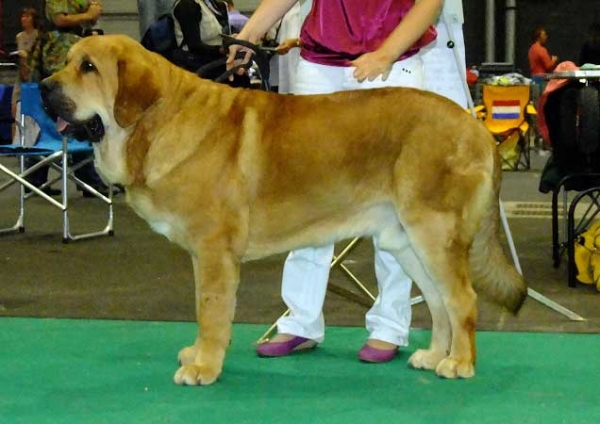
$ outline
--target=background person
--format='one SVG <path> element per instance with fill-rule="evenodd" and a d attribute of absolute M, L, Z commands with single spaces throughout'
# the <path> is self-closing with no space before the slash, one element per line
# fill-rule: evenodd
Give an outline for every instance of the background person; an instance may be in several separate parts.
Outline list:
<path fill-rule="evenodd" d="M 16 34 L 16 41 L 18 56 L 19 73 L 13 89 L 11 105 L 12 118 L 16 118 L 20 114 L 17 102 L 20 96 L 20 84 L 29 80 L 30 71 L 27 59 L 29 54 L 32 50 L 38 37 L 39 30 L 41 26 L 40 16 L 35 8 L 27 7 L 22 10 L 19 18 L 22 31 Z M 18 142 L 19 133 L 14 130 L 15 142 Z"/>
<path fill-rule="evenodd" d="M 96 0 L 88 1 L 66 0 L 46 0 L 45 13 L 50 27 L 40 36 L 28 60 L 30 70 L 29 81 L 38 82 L 45 78 L 62 69 L 65 65 L 67 53 L 74 44 L 81 39 L 85 29 L 90 29 L 96 24 L 102 13 L 102 3 Z M 92 163 L 88 163 L 75 171 L 75 175 L 81 180 L 103 194 L 107 194 L 107 187 L 103 184 Z M 40 186 L 47 181 L 49 167 L 42 167 L 27 178 L 33 185 Z M 76 163 L 87 158 L 87 154 L 72 154 L 73 160 Z M 32 158 L 26 158 L 28 168 L 37 162 Z M 91 193 L 78 187 L 85 197 L 94 197 Z M 59 195 L 61 190 L 51 190 L 52 195 Z"/>
<path fill-rule="evenodd" d="M 227 4 L 228 15 L 230 27 L 233 33 L 239 33 L 248 20 L 249 18 L 241 13 L 235 7 L 233 0 L 225 0 Z"/>
<path fill-rule="evenodd" d="M 300 36 L 302 48 L 293 94 L 314 94 L 389 86 L 423 87 L 423 70 L 419 50 L 435 39 L 435 31 L 431 25 L 437 20 L 443 0 L 383 0 L 366 3 L 340 0 L 313 0 L 312 8 L 303 24 Z M 322 310 L 334 245 L 301 249 L 290 253 L 284 267 L 282 286 L 282 296 L 292 313 L 278 321 L 278 333 L 271 341 L 258 345 L 257 352 L 260 356 L 275 357 L 314 347 L 324 339 L 324 321 Z M 393 359 L 399 346 L 407 345 L 411 314 L 410 295 L 412 282 L 391 254 L 380 250 L 375 236 L 375 269 L 380 293 L 373 307 L 367 313 L 366 322 L 369 338 L 359 353 L 359 359 L 368 362 L 385 362 Z M 263 0 L 238 37 L 254 43 L 295 4 L 296 0 Z M 364 21 L 380 22 L 378 29 L 363 26 Z M 233 66 L 235 53 L 238 49 L 234 48 L 230 50 L 229 65 Z"/>
<path fill-rule="evenodd" d="M 227 4 L 220 0 L 177 0 L 174 5 L 173 14 L 175 21 L 175 31 L 177 42 L 180 47 L 173 52 L 173 61 L 176 65 L 195 73 L 199 68 L 225 58 L 225 53 L 222 47 L 222 39 L 221 34 L 231 34 Z M 227 71 L 224 62 L 222 65 L 214 67 L 202 73 L 202 78 L 214 79 Z M 249 79 L 247 75 L 236 76 L 230 85 L 237 86 L 249 86 Z"/>
<path fill-rule="evenodd" d="M 30 64 L 32 73 L 29 79 L 36 82 L 58 71 L 64 67 L 67 53 L 71 46 L 81 39 L 84 30 L 92 28 L 101 16 L 102 10 L 101 2 L 94 0 L 90 2 L 73 0 L 46 0 L 45 14 L 49 24 L 41 38 L 42 42 L 35 45 Z"/>
<path fill-rule="evenodd" d="M 19 77 L 18 82 L 24 82 L 28 81 L 30 72 L 27 60 L 28 56 L 34 45 L 38 37 L 39 30 L 41 27 L 41 22 L 40 17 L 35 8 L 28 7 L 23 9 L 20 15 L 21 32 L 17 33 L 16 38 L 16 42 L 18 55 L 19 71 Z"/>
<path fill-rule="evenodd" d="M 151 23 L 157 18 L 162 15 L 167 14 L 172 12 L 174 0 L 137 0 L 137 6 L 139 17 L 139 29 L 140 39 L 143 38 Z"/>
<path fill-rule="evenodd" d="M 531 75 L 534 80 L 543 80 L 545 74 L 551 72 L 556 65 L 558 59 L 556 55 L 551 56 L 548 51 L 546 45 L 548 38 L 547 33 L 543 26 L 539 26 L 534 29 L 532 37 L 533 43 L 530 47 L 528 53 L 528 57 Z"/>
<path fill-rule="evenodd" d="M 547 33 L 543 26 L 539 26 L 534 29 L 532 36 L 533 42 L 528 52 L 528 57 L 532 81 L 531 90 L 531 101 L 539 111 L 539 100 L 546 86 L 545 74 L 551 72 L 556 66 L 558 59 L 556 55 L 550 56 L 546 46 L 548 38 Z"/>

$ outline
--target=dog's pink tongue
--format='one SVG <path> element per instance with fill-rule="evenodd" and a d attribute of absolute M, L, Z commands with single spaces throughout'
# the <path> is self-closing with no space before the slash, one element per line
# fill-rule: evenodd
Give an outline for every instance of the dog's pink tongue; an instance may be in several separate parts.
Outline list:
<path fill-rule="evenodd" d="M 67 124 L 69 123 L 60 117 L 58 117 L 57 120 L 56 128 L 59 133 L 65 130 L 69 124 Z"/>

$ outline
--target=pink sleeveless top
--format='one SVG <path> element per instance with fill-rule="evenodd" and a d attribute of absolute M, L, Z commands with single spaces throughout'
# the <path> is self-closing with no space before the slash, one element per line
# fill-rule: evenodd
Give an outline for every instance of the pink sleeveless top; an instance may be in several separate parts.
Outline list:
<path fill-rule="evenodd" d="M 414 5 L 414 0 L 313 0 L 312 8 L 302 27 L 300 37 L 303 44 L 301 56 L 308 61 L 320 64 L 334 66 L 350 66 L 350 62 L 365 53 L 375 51 L 397 26 L 403 18 Z M 401 56 L 397 60 L 408 58 L 417 53 L 419 49 L 434 41 L 437 35 L 435 28 L 431 26 L 415 44 Z"/>

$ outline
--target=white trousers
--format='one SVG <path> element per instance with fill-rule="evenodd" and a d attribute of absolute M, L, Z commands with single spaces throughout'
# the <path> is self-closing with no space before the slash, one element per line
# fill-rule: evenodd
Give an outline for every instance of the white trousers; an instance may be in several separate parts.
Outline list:
<path fill-rule="evenodd" d="M 305 337 L 319 342 L 323 341 L 325 325 L 322 310 L 324 302 L 331 263 L 334 251 L 334 245 L 301 249 L 291 252 L 287 258 L 284 266 L 282 284 L 282 298 L 291 311 L 290 315 L 278 320 L 278 332 Z M 375 271 L 377 279 L 379 294 L 372 308 L 366 313 L 366 327 L 369 333 L 369 338 L 381 340 L 401 346 L 408 346 L 408 336 L 411 317 L 410 297 L 412 282 L 404 272 L 394 257 L 389 253 L 378 249 L 377 239 L 374 237 L 375 255 Z M 376 81 L 359 83 L 353 76 L 354 68 L 346 67 L 335 67 L 316 64 L 300 59 L 293 93 L 298 94 L 316 94 L 350 90 L 394 86 L 405 86 L 422 88 L 424 79 L 422 62 L 419 55 L 394 64 L 387 81 L 382 81 L 380 77 Z"/>

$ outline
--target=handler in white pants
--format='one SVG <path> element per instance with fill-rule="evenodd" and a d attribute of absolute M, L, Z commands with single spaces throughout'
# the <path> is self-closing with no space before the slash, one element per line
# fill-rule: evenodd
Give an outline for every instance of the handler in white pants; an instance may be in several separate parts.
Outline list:
<path fill-rule="evenodd" d="M 337 67 L 319 65 L 302 59 L 296 75 L 297 80 L 293 88 L 294 94 L 313 94 L 388 86 L 407 86 L 427 89 L 447 97 L 466 107 L 466 94 L 461 83 L 462 72 L 465 68 L 464 57 L 464 40 L 462 34 L 463 17 L 461 0 L 445 0 L 441 19 L 437 22 L 438 39 L 423 49 L 420 54 L 395 63 L 387 80 L 383 81 L 380 77 L 373 81 L 358 82 L 353 76 L 354 67 Z M 260 345 L 256 350 L 260 356 L 284 356 L 294 351 L 313 347 L 324 339 L 324 319 L 322 311 L 334 246 L 325 246 L 298 250 L 290 253 L 285 263 L 282 285 L 282 297 L 292 313 L 277 322 L 278 334 L 271 342 Z M 377 240 L 374 238 L 375 252 L 375 270 L 380 294 L 366 316 L 366 326 L 369 333 L 369 340 L 358 354 L 360 359 L 370 362 L 383 362 L 393 359 L 398 346 L 407 346 L 411 314 L 410 296 L 411 282 L 392 255 L 377 248 Z M 458 64 L 451 50 L 445 46 L 451 38 L 462 62 Z"/>

